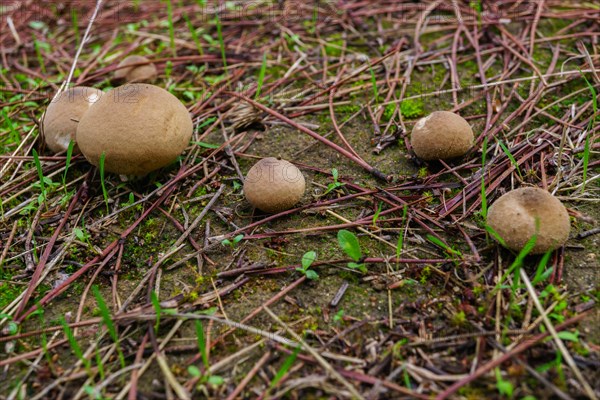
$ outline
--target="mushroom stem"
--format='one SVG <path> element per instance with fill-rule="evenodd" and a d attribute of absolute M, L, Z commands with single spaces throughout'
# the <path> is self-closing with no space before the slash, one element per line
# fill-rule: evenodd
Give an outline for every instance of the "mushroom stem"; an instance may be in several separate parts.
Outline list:
<path fill-rule="evenodd" d="M 335 150 L 359 165 L 377 178 L 387 182 L 391 181 L 391 176 L 386 175 L 377 169 L 371 166 L 361 158 L 357 157 L 347 150 L 332 142 L 313 131 L 297 123 L 285 116 L 239 93 L 228 91 L 230 92 L 224 92 L 245 101 L 249 103 L 253 106 L 275 117 L 297 129 L 305 133 Z"/>

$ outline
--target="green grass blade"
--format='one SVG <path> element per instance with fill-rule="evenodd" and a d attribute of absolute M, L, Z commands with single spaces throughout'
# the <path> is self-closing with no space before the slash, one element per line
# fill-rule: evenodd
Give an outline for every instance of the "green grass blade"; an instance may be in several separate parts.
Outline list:
<path fill-rule="evenodd" d="M 98 285 L 92 285 L 92 290 L 96 300 L 103 322 L 106 327 L 108 331 L 109 335 L 117 347 L 117 351 L 119 359 L 121 366 L 121 368 L 125 368 L 125 363 L 124 356 L 120 348 L 118 334 L 109 309 L 97 286 Z"/>
<path fill-rule="evenodd" d="M 206 344 L 203 327 L 201 320 L 196 320 L 195 323 L 198 347 L 202 358 L 202 362 L 207 370 L 209 367 L 209 363 L 208 356 L 206 350 Z"/>
<path fill-rule="evenodd" d="M 255 95 L 255 99 L 258 99 L 260 95 L 263 84 L 266 71 L 267 63 L 266 54 L 267 53 L 263 54 L 263 58 L 260 71 L 259 72 L 256 94 Z"/>
<path fill-rule="evenodd" d="M 272 380 L 270 384 L 271 389 L 275 387 L 279 382 L 287 373 L 293 365 L 298 355 L 300 350 L 300 346 L 297 346 L 291 354 L 288 355 L 279 369 L 277 373 Z"/>
<path fill-rule="evenodd" d="M 34 149 L 32 149 L 32 152 L 40 183 L 40 187 L 44 202 L 46 201 L 46 194 L 47 196 L 45 185 L 42 166 L 37 151 Z"/>
<path fill-rule="evenodd" d="M 523 178 L 518 164 L 508 148 L 505 145 L 502 141 L 498 141 L 498 143 L 502 149 L 509 159 L 511 163 L 517 171 L 517 172 L 521 179 Z"/>

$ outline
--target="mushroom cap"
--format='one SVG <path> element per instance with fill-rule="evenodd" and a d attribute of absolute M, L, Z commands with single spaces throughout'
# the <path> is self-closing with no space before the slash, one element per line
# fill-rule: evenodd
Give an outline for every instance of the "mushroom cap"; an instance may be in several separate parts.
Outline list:
<path fill-rule="evenodd" d="M 99 100 L 103 93 L 102 91 L 91 87 L 85 87 L 81 86 L 71 88 L 61 93 L 48 105 L 42 121 L 42 128 L 45 141 L 49 149 L 56 153 L 67 150 L 71 140 L 75 141 L 77 127 L 79 122 L 83 116 L 94 103 Z M 73 153 L 79 153 L 78 145 L 74 145 Z"/>
<path fill-rule="evenodd" d="M 267 213 L 277 213 L 288 209 L 292 207 L 301 200 L 305 191 L 305 179 L 301 171 L 294 165 L 288 161 L 271 157 L 260 159 L 248 172 L 244 184 L 243 190 L 247 200 L 255 207 Z"/>
<path fill-rule="evenodd" d="M 505 242 L 507 247 L 519 252 L 536 232 L 536 219 L 539 220 L 539 229 L 535 245 L 530 254 L 540 254 L 560 247 L 567 241 L 570 230 L 570 220 L 566 208 L 557 198 L 543 189 L 531 187 L 525 187 L 510 191 L 499 198 L 488 208 L 487 223 Z"/>
<path fill-rule="evenodd" d="M 474 136 L 472 128 L 466 120 L 457 114 L 446 111 L 436 111 L 425 117 L 418 120 L 413 129 L 411 135 L 411 145 L 416 155 L 420 158 L 425 160 L 450 159 L 462 156 L 473 146 Z"/>
<path fill-rule="evenodd" d="M 157 71 L 156 66 L 152 63 L 148 64 L 128 67 L 115 70 L 114 74 L 114 78 L 118 80 L 124 80 L 127 82 L 149 82 L 154 80 L 157 76 Z M 150 62 L 150 60 L 143 56 L 135 55 L 131 55 L 122 60 L 118 65 L 119 68 L 128 65 L 146 62 Z"/>
<path fill-rule="evenodd" d="M 148 84 L 128 84 L 108 91 L 84 116 L 79 124 L 76 137 L 81 151 L 89 162 L 98 167 L 103 151 L 105 155 L 104 167 L 106 171 L 126 175 L 142 176 L 156 169 L 166 166 L 175 160 L 187 146 L 192 134 L 192 122 L 189 112 L 177 98 L 164 89 Z"/>

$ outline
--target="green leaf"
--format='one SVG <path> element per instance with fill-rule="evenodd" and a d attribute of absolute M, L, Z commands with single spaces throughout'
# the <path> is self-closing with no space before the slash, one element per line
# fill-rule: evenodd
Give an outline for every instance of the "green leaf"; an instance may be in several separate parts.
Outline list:
<path fill-rule="evenodd" d="M 309 251 L 304 254 L 302 258 L 302 265 L 304 269 L 305 270 L 309 268 L 315 260 L 316 258 L 316 252 L 313 251 Z"/>
<path fill-rule="evenodd" d="M 221 385 L 224 383 L 224 379 L 221 376 L 213 375 L 208 378 L 208 382 L 210 385 L 217 386 Z"/>
<path fill-rule="evenodd" d="M 357 237 L 351 232 L 347 230 L 340 230 L 337 235 L 339 244 L 340 246 L 349 257 L 356 261 L 358 261 L 362 258 L 362 254 L 359 242 Z"/>
<path fill-rule="evenodd" d="M 202 374 L 200 370 L 200 369 L 193 365 L 189 365 L 187 369 L 189 374 L 194 377 L 200 377 Z"/>
<path fill-rule="evenodd" d="M 573 342 L 578 342 L 579 340 L 577 331 L 576 333 L 574 333 L 567 331 L 562 331 L 558 333 L 558 337 L 563 340 L 565 340 Z"/>
<path fill-rule="evenodd" d="M 358 264 L 353 262 L 349 262 L 351 263 L 348 263 L 348 267 L 352 269 L 357 269 L 362 272 L 366 274 L 367 270 L 364 264 Z"/>
<path fill-rule="evenodd" d="M 317 273 L 313 270 L 307 270 L 305 273 L 306 278 L 313 280 L 317 280 L 319 277 Z"/>

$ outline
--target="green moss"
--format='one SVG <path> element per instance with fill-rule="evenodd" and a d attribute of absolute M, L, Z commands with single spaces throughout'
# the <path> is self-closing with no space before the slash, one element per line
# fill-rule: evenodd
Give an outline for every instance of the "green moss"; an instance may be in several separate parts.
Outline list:
<path fill-rule="evenodd" d="M 403 116 L 403 117 L 411 119 L 417 118 L 422 116 L 425 114 L 424 107 L 424 103 L 422 99 L 408 99 L 410 100 L 405 100 L 401 102 L 400 106 L 400 110 Z"/>

